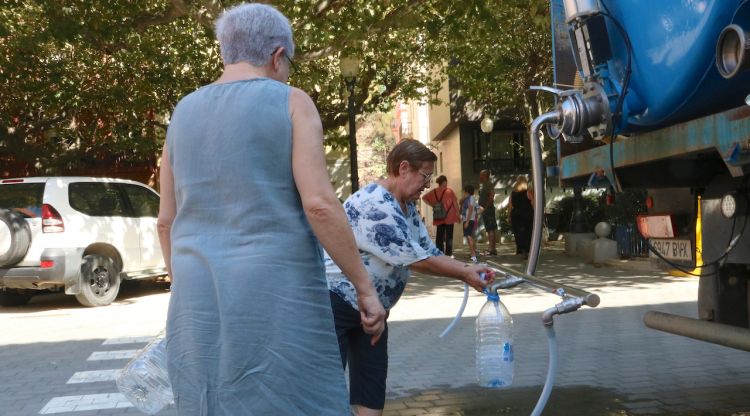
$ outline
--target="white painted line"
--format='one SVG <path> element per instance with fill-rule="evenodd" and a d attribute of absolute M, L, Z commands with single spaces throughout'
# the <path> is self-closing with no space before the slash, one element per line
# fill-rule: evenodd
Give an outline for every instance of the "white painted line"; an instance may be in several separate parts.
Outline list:
<path fill-rule="evenodd" d="M 136 355 L 139 350 L 132 349 L 134 350 L 125 350 L 103 351 L 93 352 L 87 359 L 87 361 L 112 360 L 123 359 L 128 359 L 132 358 Z"/>
<path fill-rule="evenodd" d="M 74 375 L 68 380 L 66 384 L 72 384 L 87 383 L 109 381 L 115 381 L 116 378 L 122 370 L 120 369 L 111 369 L 109 370 L 83 371 L 74 373 Z"/>
<path fill-rule="evenodd" d="M 134 407 L 121 393 L 108 393 L 106 394 L 99 394 L 72 396 L 54 397 L 39 411 L 39 414 L 49 414 L 90 410 L 96 410 Z"/>
<path fill-rule="evenodd" d="M 151 341 L 156 336 L 142 336 L 140 337 L 131 337 L 111 338 L 104 341 L 101 345 L 117 345 L 121 344 L 142 343 L 147 343 Z"/>

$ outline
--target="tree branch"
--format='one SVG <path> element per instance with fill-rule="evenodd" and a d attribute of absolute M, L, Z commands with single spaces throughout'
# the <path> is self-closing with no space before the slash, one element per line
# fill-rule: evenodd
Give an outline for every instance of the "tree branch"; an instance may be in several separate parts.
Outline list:
<path fill-rule="evenodd" d="M 337 12 L 349 3 L 344 0 L 320 0 L 314 7 L 315 11 L 312 15 L 316 17 L 320 17 L 325 14 Z"/>
<path fill-rule="evenodd" d="M 148 15 L 144 14 L 135 18 L 136 22 L 134 28 L 137 33 L 142 33 L 152 26 L 160 25 L 169 23 L 176 19 L 188 15 L 188 8 L 182 0 L 170 0 L 170 6 L 162 15 Z"/>

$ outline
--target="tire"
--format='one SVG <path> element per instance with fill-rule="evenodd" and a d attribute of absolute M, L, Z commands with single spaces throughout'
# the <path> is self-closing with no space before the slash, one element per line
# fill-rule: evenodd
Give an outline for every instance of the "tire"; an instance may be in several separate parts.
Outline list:
<path fill-rule="evenodd" d="M 29 227 L 23 216 L 14 211 L 5 209 L 0 209 L 0 267 L 4 267 L 13 265 L 21 261 L 25 256 L 29 248 L 31 240 L 31 232 Z"/>
<path fill-rule="evenodd" d="M 81 292 L 75 295 L 78 302 L 84 306 L 93 307 L 110 305 L 115 299 L 119 291 L 121 282 L 120 276 L 120 272 L 111 258 L 104 256 L 92 254 L 84 256 L 81 268 Z"/>
<path fill-rule="evenodd" d="M 30 300 L 34 294 L 22 293 L 4 292 L 0 292 L 0 306 L 9 307 L 17 306 L 21 306 L 27 304 Z"/>

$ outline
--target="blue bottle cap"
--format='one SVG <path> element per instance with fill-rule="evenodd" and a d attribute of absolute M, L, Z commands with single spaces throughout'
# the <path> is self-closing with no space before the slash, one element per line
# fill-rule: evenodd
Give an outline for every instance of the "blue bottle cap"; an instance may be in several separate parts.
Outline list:
<path fill-rule="evenodd" d="M 500 298 L 499 294 L 495 293 L 489 293 L 485 292 L 487 295 L 487 300 L 496 302 L 500 300 Z"/>

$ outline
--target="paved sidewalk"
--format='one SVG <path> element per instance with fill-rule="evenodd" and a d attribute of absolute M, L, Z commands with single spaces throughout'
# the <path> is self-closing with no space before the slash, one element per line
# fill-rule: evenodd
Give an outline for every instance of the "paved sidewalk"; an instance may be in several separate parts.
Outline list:
<path fill-rule="evenodd" d="M 697 279 L 674 277 L 645 266 L 647 262 L 619 262 L 598 268 L 565 255 L 559 242 L 544 248 L 537 275 L 598 293 L 602 305 L 554 318 L 559 344 L 557 380 L 544 415 L 620 416 L 649 414 L 686 416 L 741 415 L 750 416 L 750 354 L 648 329 L 642 324 L 642 314 L 651 309 L 691 316 L 696 314 Z M 81 308 L 72 297 L 60 294 L 36 297 L 29 305 L 19 308 L 0 308 L 0 416 L 31 416 L 39 413 L 76 416 L 141 415 L 134 407 L 116 408 L 125 405 L 113 382 L 113 372 L 127 364 L 126 355 L 141 347 L 163 327 L 169 295 L 164 286 L 145 283 L 125 286 L 116 303 L 106 308 Z M 547 341 L 541 322 L 541 312 L 558 301 L 557 297 L 523 285 L 500 294 L 515 319 L 516 376 L 514 386 L 500 391 L 476 387 L 474 372 L 474 319 L 485 298 L 473 291 L 463 318 L 443 340 L 437 337 L 450 324 L 462 300 L 462 285 L 455 280 L 415 275 L 390 317 L 390 368 L 385 415 L 390 416 L 423 415 L 529 415 L 540 395 L 547 368 Z M 512 245 L 504 245 L 492 260 L 523 271 L 522 257 L 511 255 Z M 158 414 L 165 416 L 177 414 L 172 406 Z M 468 258 L 460 249 L 457 256 Z"/>
<path fill-rule="evenodd" d="M 596 267 L 565 255 L 561 243 L 554 243 L 543 250 L 536 274 L 597 293 L 601 298 L 601 306 L 555 317 L 555 325 L 559 346 L 559 360 L 556 383 L 544 415 L 729 415 L 750 412 L 750 357 L 748 353 L 648 329 L 642 322 L 643 314 L 650 309 L 696 317 L 697 279 L 671 276 L 644 266 L 644 262 L 629 264 L 625 262 Z M 398 305 L 393 309 L 389 320 L 390 336 L 390 362 L 386 415 L 529 415 L 537 402 L 546 375 L 548 354 L 546 337 L 541 321 L 541 313 L 560 299 L 530 287 L 517 287 L 500 295 L 514 317 L 516 359 L 515 382 L 511 388 L 500 390 L 478 388 L 474 380 L 475 317 L 484 300 L 480 293 L 472 292 L 463 318 L 443 340 L 438 337 L 451 321 L 461 303 L 462 285 L 454 280 L 415 275 Z M 519 270 L 526 268 L 522 258 L 511 254 L 511 245 L 502 245 L 500 255 L 486 258 Z M 459 252 L 457 258 L 467 258 L 465 253 Z"/>

